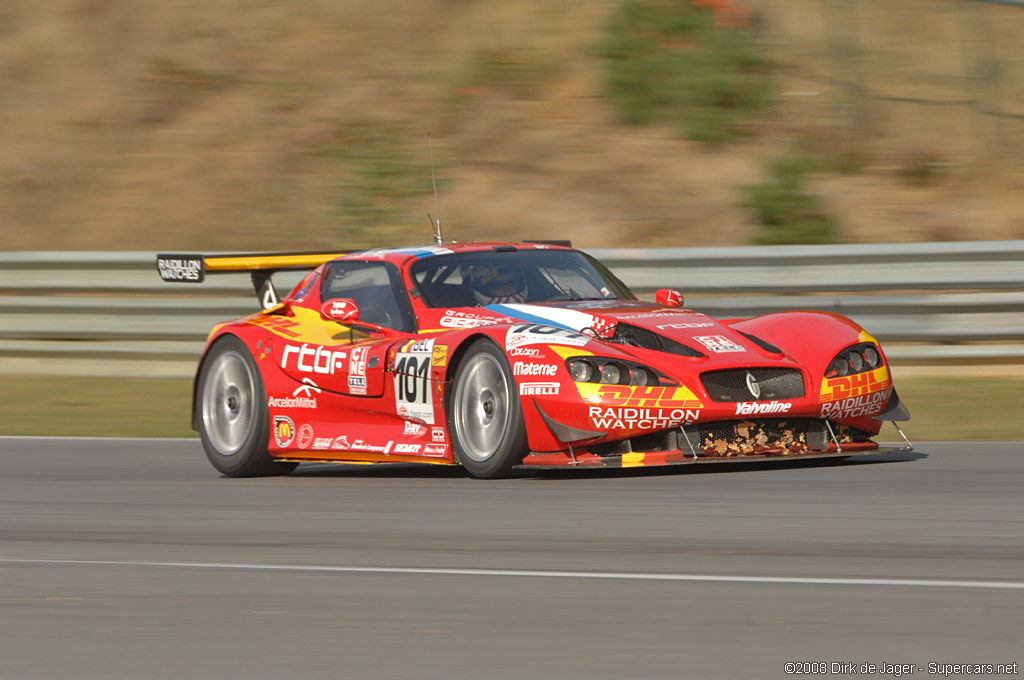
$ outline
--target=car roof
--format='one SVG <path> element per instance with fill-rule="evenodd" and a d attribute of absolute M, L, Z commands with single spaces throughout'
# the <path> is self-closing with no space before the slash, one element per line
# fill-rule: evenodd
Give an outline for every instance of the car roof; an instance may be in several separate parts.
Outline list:
<path fill-rule="evenodd" d="M 338 260 L 363 260 L 370 259 L 388 261 L 397 264 L 402 264 L 410 260 L 420 259 L 440 255 L 471 252 L 484 252 L 507 249 L 524 250 L 545 250 L 549 249 L 566 250 L 574 250 L 562 244 L 535 243 L 496 242 L 458 242 L 390 248 L 381 248 L 349 253 L 335 259 Z"/>

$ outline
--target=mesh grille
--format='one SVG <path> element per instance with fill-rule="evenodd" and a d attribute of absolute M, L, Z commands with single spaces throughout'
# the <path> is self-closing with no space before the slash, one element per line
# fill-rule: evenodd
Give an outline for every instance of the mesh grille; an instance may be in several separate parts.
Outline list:
<path fill-rule="evenodd" d="M 729 369 L 705 372 L 701 376 L 702 384 L 713 401 L 727 403 L 756 400 L 760 401 L 799 398 L 805 395 L 804 381 L 800 371 L 791 369 L 761 368 Z M 746 384 L 748 372 L 752 375 L 760 389 L 760 394 L 755 398 Z"/>
<path fill-rule="evenodd" d="M 827 432 L 824 421 L 811 419 L 753 419 L 740 421 L 725 421 L 687 426 L 685 430 L 687 436 L 707 457 L 729 457 L 739 455 L 784 455 L 826 450 L 833 437 Z M 868 440 L 860 430 L 832 423 L 832 430 L 841 445 Z"/>

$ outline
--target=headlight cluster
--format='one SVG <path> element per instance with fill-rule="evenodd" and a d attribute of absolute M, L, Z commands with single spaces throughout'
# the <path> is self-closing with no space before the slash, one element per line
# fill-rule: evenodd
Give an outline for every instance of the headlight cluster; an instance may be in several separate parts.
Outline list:
<path fill-rule="evenodd" d="M 567 360 L 567 367 L 571 376 L 576 382 L 627 385 L 660 385 L 660 377 L 652 369 L 634 363 L 597 357 L 577 357 Z"/>
<path fill-rule="evenodd" d="M 867 342 L 858 344 L 848 348 L 839 353 L 831 362 L 825 376 L 827 378 L 852 375 L 876 369 L 882 364 L 882 359 L 877 347 L 874 343 Z"/>

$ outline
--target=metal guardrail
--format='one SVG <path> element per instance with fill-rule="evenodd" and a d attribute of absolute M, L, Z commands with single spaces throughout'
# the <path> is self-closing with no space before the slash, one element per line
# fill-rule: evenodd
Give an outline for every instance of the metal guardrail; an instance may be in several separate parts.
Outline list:
<path fill-rule="evenodd" d="M 662 287 L 680 289 L 687 297 L 687 306 L 720 318 L 735 318 L 793 309 L 834 311 L 854 318 L 885 344 L 891 359 L 898 363 L 961 362 L 1024 362 L 1024 240 L 905 244 L 588 250 L 642 296 Z M 155 252 L 0 252 L 0 372 L 191 377 L 206 334 L 215 323 L 254 311 L 257 305 L 247 274 L 218 275 L 195 287 L 164 284 L 155 271 Z M 281 274 L 281 290 L 297 283 L 301 274 Z"/>

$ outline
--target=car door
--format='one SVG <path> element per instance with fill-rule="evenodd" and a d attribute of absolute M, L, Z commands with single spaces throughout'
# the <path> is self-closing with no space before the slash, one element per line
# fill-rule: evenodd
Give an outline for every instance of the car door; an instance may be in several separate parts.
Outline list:
<path fill-rule="evenodd" d="M 384 372 L 387 348 L 396 340 L 353 325 L 325 320 L 327 331 L 322 342 L 297 344 L 285 350 L 292 355 L 284 357 L 283 368 L 293 378 L 332 392 L 357 396 L 378 397 L 384 394 Z M 337 260 L 325 265 L 320 288 L 320 304 L 335 299 L 347 299 L 355 302 L 359 310 L 359 321 L 409 333 L 415 332 L 415 318 L 397 266 L 381 261 Z"/>

